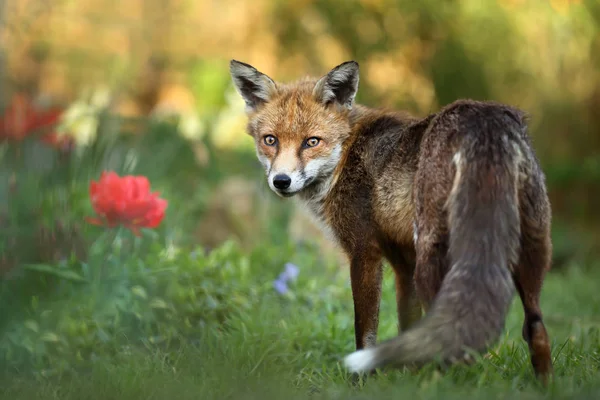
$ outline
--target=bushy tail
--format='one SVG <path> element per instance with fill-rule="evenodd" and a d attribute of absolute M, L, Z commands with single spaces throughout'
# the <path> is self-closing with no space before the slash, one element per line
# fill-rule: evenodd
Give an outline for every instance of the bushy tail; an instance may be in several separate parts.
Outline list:
<path fill-rule="evenodd" d="M 499 338 L 503 329 L 507 312 L 514 294 L 514 285 L 509 265 L 517 261 L 520 237 L 520 221 L 517 198 L 517 188 L 519 153 L 514 147 L 510 149 L 498 138 L 498 143 L 479 143 L 464 147 L 454 158 L 456 169 L 454 184 L 447 203 L 449 231 L 449 259 L 452 265 L 428 314 L 410 330 L 372 348 L 357 351 L 345 357 L 345 366 L 355 372 L 364 372 L 389 365 L 421 365 L 435 359 L 451 363 L 467 357 L 468 351 L 482 352 Z"/>

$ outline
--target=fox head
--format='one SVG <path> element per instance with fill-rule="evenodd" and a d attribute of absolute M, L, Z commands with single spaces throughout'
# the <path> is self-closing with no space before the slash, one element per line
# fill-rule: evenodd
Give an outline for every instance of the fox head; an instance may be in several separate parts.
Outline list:
<path fill-rule="evenodd" d="M 355 61 L 349 61 L 339 65 L 318 80 L 309 78 L 293 83 L 286 84 L 276 82 L 250 65 L 232 59 L 230 63 L 230 71 L 235 87 L 246 103 L 246 111 L 248 118 L 247 133 L 254 138 L 258 158 L 265 169 L 269 186 L 274 192 L 283 197 L 289 197 L 302 192 L 309 187 L 330 182 L 343 153 L 343 144 L 350 135 L 350 114 L 358 88 L 359 76 L 359 66 Z"/>

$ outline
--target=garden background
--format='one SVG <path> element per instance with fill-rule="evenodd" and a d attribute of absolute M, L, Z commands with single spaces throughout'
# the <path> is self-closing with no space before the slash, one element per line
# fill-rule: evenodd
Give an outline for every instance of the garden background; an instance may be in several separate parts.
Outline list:
<path fill-rule="evenodd" d="M 0 344 L 2 395 L 8 398 L 165 398 L 175 393 L 183 398 L 323 397 L 328 398 L 412 397 L 435 398 L 440 395 L 584 396 L 600 394 L 600 301 L 596 284 L 600 278 L 600 212 L 597 207 L 600 194 L 600 3 L 596 0 L 465 0 L 461 1 L 357 0 L 219 0 L 53 0 L 0 1 Z M 423 116 L 458 98 L 491 99 L 519 106 L 530 114 L 530 133 L 547 178 L 553 210 L 553 269 L 545 286 L 542 305 L 552 339 L 557 378 L 548 395 L 540 391 L 532 377 L 525 343 L 520 336 L 522 312 L 516 299 L 502 340 L 475 367 L 455 367 L 442 375 L 432 368 L 420 372 L 396 371 L 355 386 L 338 361 L 354 347 L 352 302 L 345 259 L 291 203 L 270 193 L 245 128 L 244 104 L 232 87 L 227 66 L 231 57 L 251 64 L 279 81 L 323 73 L 349 58 L 360 62 L 361 78 L 357 101 L 368 105 L 397 107 Z M 88 185 L 104 171 L 146 176 L 168 205 L 165 218 L 157 229 L 144 229 L 139 237 L 124 228 L 104 228 L 86 222 L 93 214 Z M 393 280 L 386 269 L 379 338 L 396 335 Z"/>

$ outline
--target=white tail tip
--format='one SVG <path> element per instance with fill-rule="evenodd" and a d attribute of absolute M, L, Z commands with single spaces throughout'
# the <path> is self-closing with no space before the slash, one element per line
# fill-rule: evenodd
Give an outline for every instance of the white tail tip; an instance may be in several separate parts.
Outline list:
<path fill-rule="evenodd" d="M 374 349 L 363 349 L 354 352 L 348 355 L 344 359 L 344 363 L 347 369 L 348 369 L 352 372 L 367 372 L 372 370 L 376 367 L 375 364 L 375 357 L 376 353 Z"/>

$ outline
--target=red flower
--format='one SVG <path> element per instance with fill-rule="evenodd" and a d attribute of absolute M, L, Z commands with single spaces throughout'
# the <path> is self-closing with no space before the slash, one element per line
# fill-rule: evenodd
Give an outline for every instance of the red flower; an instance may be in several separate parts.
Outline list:
<path fill-rule="evenodd" d="M 151 193 L 148 179 L 143 176 L 125 176 L 121 177 L 112 172 L 103 172 L 99 181 L 92 181 L 89 188 L 92 206 L 99 218 L 88 218 L 89 223 L 111 227 L 122 225 L 139 235 L 139 228 L 153 228 L 158 227 L 164 217 L 167 206 L 167 201 L 158 197 L 159 193 Z"/>
<path fill-rule="evenodd" d="M 62 113 L 61 109 L 51 109 L 46 111 L 38 110 L 27 95 L 15 93 L 3 116 L 0 116 L 0 139 L 20 140 L 34 132 L 48 130 L 54 127 L 58 122 Z"/>

